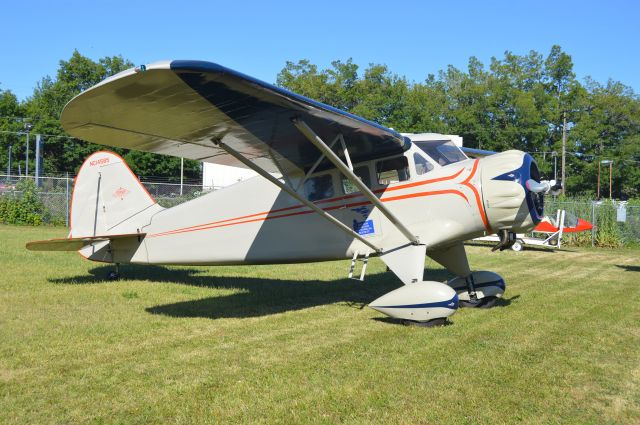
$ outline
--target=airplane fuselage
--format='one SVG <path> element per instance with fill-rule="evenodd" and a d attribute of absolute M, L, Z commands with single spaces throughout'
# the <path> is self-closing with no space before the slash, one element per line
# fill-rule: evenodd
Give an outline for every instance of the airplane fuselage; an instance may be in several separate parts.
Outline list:
<path fill-rule="evenodd" d="M 158 264 L 266 264 L 330 260 L 351 258 L 355 252 L 363 254 L 371 250 L 361 242 L 334 226 L 266 180 L 256 177 L 212 192 L 180 205 L 156 212 L 139 231 L 146 234 L 142 244 L 132 253 L 121 252 L 124 256 L 132 255 L 128 262 Z M 392 212 L 430 249 L 490 233 L 482 199 L 479 159 L 469 159 L 444 166 L 434 166 L 432 171 L 419 175 L 413 157 L 422 153 L 414 146 L 403 155 L 407 158 L 408 172 L 405 180 L 379 185 L 375 165 L 385 158 L 353 165 L 357 170 L 366 167 L 370 174 L 371 189 Z M 393 247 L 408 243 L 405 237 L 359 192 L 349 193 L 336 169 L 317 172 L 311 176 L 330 176 L 333 196 L 315 201 L 317 205 L 379 247 Z"/>

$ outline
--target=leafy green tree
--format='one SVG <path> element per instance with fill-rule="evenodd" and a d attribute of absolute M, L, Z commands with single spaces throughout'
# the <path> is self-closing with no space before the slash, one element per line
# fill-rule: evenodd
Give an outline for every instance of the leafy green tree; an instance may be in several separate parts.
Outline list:
<path fill-rule="evenodd" d="M 74 96 L 94 85 L 111 75 L 132 66 L 132 64 L 120 57 L 104 58 L 97 62 L 81 55 L 78 51 L 74 51 L 70 59 L 61 61 L 55 79 L 48 76 L 44 77 L 37 85 L 32 96 L 27 100 L 25 105 L 27 114 L 34 119 L 33 133 L 45 134 L 44 165 L 45 172 L 76 171 L 88 155 L 102 147 L 74 139 L 67 136 L 61 126 L 59 118 L 63 108 Z M 114 149 L 120 153 L 123 151 Z"/>
<path fill-rule="evenodd" d="M 588 79 L 582 84 L 576 80 L 571 57 L 558 46 L 552 46 L 547 56 L 534 51 L 522 56 L 506 51 L 502 58 L 492 58 L 488 68 L 475 57 L 470 57 L 466 71 L 451 66 L 435 75 L 427 75 L 424 81 L 415 83 L 393 73 L 383 64 L 371 64 L 363 71 L 350 59 L 333 61 L 327 69 L 320 69 L 306 59 L 286 63 L 277 77 L 277 84 L 290 90 L 401 131 L 414 132 L 436 132 L 462 135 L 467 146 L 492 150 L 521 149 L 534 155 L 545 176 L 553 176 L 553 152 L 560 153 L 563 117 L 567 116 L 567 189 L 570 194 L 595 194 L 597 166 L 601 159 L 614 159 L 614 196 L 640 196 L 640 99 L 630 88 L 612 80 L 603 85 Z M 68 60 L 62 60 L 55 76 L 43 78 L 27 101 L 21 104 L 9 90 L 0 90 L 0 156 L 6 165 L 7 146 L 14 145 L 14 160 L 24 168 L 25 137 L 21 133 L 27 116 L 34 126 L 32 133 L 45 134 L 45 171 L 75 171 L 88 154 L 103 147 L 72 139 L 63 133 L 59 120 L 60 112 L 71 98 L 107 77 L 133 65 L 121 56 L 104 57 L 96 62 L 75 51 Z M 108 147 L 124 156 L 137 174 L 143 177 L 162 176 L 178 180 L 181 159 Z M 185 160 L 186 177 L 200 176 L 200 163 Z"/>
<path fill-rule="evenodd" d="M 34 117 L 34 126 L 32 133 L 47 134 L 44 155 L 45 172 L 54 172 L 67 171 L 76 172 L 86 157 L 97 150 L 108 149 L 126 157 L 129 150 L 97 145 L 68 137 L 60 125 L 59 118 L 63 108 L 73 97 L 108 77 L 133 66 L 131 62 L 119 56 L 105 57 L 96 62 L 74 51 L 70 59 L 61 61 L 55 79 L 47 76 L 37 86 L 33 95 L 27 101 L 25 107 L 28 115 Z M 140 162 L 134 167 L 142 176 L 157 176 L 179 181 L 180 159 L 149 153 L 137 153 L 133 156 Z M 186 161 L 185 162 L 185 177 L 196 178 L 200 176 L 200 164 L 195 161 Z"/>
<path fill-rule="evenodd" d="M 488 99 L 486 95 L 489 83 L 489 76 L 484 69 L 484 65 L 473 56 L 469 61 L 467 73 L 450 65 L 446 71 L 440 71 L 439 76 L 444 91 L 446 108 L 443 118 L 447 124 L 449 133 L 462 135 L 467 146 L 482 149 L 495 149 L 496 145 L 491 135 L 491 115 L 487 113 L 488 105 Z"/>
<path fill-rule="evenodd" d="M 417 83 L 409 86 L 406 94 L 406 98 L 401 112 L 397 114 L 396 121 L 397 129 L 403 131 L 416 133 L 425 132 L 450 133 L 449 125 L 445 118 L 448 111 L 445 89 L 443 82 L 436 79 L 433 73 L 427 77 L 423 83 Z"/>
<path fill-rule="evenodd" d="M 19 164 L 22 169 L 24 166 L 24 151 L 26 144 L 26 138 L 16 133 L 24 131 L 24 121 L 23 123 L 24 112 L 15 95 L 10 90 L 0 90 L 0 164 L 2 164 L 2 168 L 0 168 L 0 174 L 6 173 L 6 168 L 8 164 L 8 156 L 9 146 L 12 146 L 12 168 L 17 170 Z"/>
<path fill-rule="evenodd" d="M 594 195 L 597 185 L 598 163 L 606 159 L 614 161 L 612 168 L 614 197 L 640 197 L 640 102 L 631 88 L 610 79 L 605 86 L 587 78 L 586 89 L 582 95 L 580 113 L 576 124 L 571 132 L 579 157 L 572 160 L 572 165 L 579 170 L 571 185 L 581 189 L 585 194 Z M 608 166 L 602 169 L 601 196 L 608 195 Z"/>
<path fill-rule="evenodd" d="M 630 88 L 616 82 L 610 82 L 603 86 L 587 79 L 585 86 L 576 80 L 571 57 L 558 46 L 552 46 L 546 57 L 534 50 L 522 56 L 506 51 L 503 58 L 492 58 L 488 70 L 477 58 L 471 57 L 466 71 L 450 66 L 436 76 L 430 75 L 422 83 L 408 83 L 406 79 L 392 74 L 385 65 L 371 65 L 360 76 L 357 66 L 350 60 L 345 62 L 335 61 L 329 69 L 321 70 L 307 60 L 288 63 L 278 76 L 278 84 L 297 92 L 401 131 L 414 132 L 438 132 L 462 135 L 467 146 L 499 151 L 516 148 L 526 151 L 535 156 L 544 176 L 551 178 L 554 174 L 554 154 L 557 154 L 559 178 L 563 117 L 567 118 L 567 141 L 566 186 L 569 193 L 594 195 L 598 161 L 604 158 L 614 159 L 614 196 L 638 196 L 640 166 L 638 117 L 639 99 Z"/>

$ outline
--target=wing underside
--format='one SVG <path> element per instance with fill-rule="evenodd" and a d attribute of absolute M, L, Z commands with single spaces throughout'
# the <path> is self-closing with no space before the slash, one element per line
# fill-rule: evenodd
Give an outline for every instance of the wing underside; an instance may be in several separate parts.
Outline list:
<path fill-rule="evenodd" d="M 216 142 L 223 142 L 263 169 L 272 172 L 292 172 L 296 170 L 308 170 L 322 155 L 291 122 L 295 119 L 304 120 L 327 144 L 341 134 L 354 162 L 404 152 L 411 143 L 399 133 L 366 120 L 212 63 L 195 61 L 159 62 L 148 66 L 145 71 L 127 70 L 108 79 L 77 96 L 64 109 L 61 120 L 66 131 L 74 137 L 105 145 L 170 155 L 219 164 L 243 166 L 217 146 Z"/>

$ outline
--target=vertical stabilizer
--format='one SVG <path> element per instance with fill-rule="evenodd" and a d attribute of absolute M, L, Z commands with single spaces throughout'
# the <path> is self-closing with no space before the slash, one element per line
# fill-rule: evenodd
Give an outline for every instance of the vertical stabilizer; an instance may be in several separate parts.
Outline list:
<path fill-rule="evenodd" d="M 101 235 L 132 233 L 138 232 L 141 227 L 148 222 L 150 212 L 161 209 L 120 156 L 111 152 L 99 151 L 88 157 L 82 165 L 76 178 L 72 198 L 70 218 L 70 237 L 83 237 Z"/>

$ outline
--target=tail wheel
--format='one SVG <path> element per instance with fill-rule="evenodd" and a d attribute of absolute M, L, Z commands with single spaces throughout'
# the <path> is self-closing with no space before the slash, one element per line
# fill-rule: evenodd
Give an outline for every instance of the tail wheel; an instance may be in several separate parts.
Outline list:
<path fill-rule="evenodd" d="M 511 247 L 512 250 L 517 252 L 522 251 L 523 247 L 523 245 L 522 241 L 518 240 L 514 242 L 514 243 Z"/>
<path fill-rule="evenodd" d="M 116 281 L 120 279 L 120 274 L 116 271 L 111 271 L 107 274 L 106 278 L 107 280 L 112 281 Z"/>

